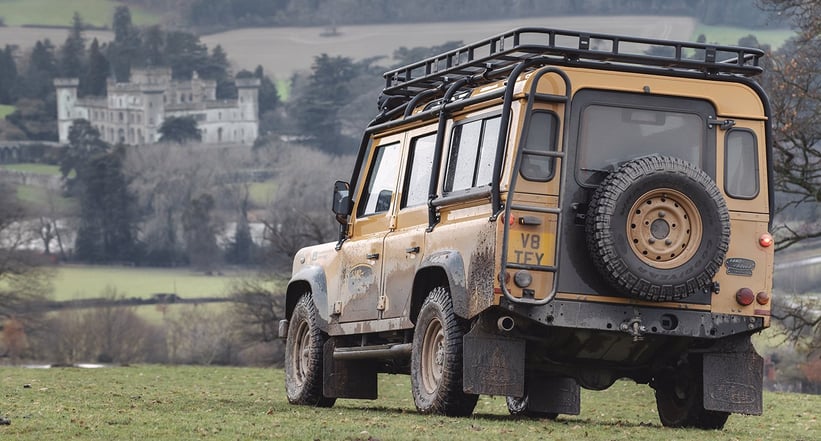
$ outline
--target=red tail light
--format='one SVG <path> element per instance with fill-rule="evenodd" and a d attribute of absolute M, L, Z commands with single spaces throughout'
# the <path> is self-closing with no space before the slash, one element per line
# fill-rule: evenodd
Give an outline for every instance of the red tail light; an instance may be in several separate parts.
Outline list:
<path fill-rule="evenodd" d="M 749 288 L 741 288 L 736 294 L 736 301 L 741 305 L 746 306 L 752 304 L 756 297 L 752 290 Z"/>
<path fill-rule="evenodd" d="M 769 303 L 770 299 L 770 295 L 768 293 L 761 291 L 763 292 L 759 292 L 756 296 L 756 301 L 761 305 L 765 305 Z"/>
<path fill-rule="evenodd" d="M 764 233 L 760 236 L 759 241 L 759 245 L 764 248 L 766 248 L 770 247 L 774 244 L 774 240 L 771 234 L 767 233 Z"/>

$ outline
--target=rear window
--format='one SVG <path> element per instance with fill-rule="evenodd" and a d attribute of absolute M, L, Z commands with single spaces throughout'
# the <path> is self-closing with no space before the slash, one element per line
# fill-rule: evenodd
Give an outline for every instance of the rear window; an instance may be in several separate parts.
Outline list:
<path fill-rule="evenodd" d="M 620 164 L 635 158 L 655 154 L 677 157 L 700 166 L 704 149 L 704 123 L 700 116 L 695 114 L 666 110 L 605 105 L 589 105 L 582 113 L 579 147 L 578 166 L 583 183 L 593 174 L 600 171 L 612 171 Z"/>

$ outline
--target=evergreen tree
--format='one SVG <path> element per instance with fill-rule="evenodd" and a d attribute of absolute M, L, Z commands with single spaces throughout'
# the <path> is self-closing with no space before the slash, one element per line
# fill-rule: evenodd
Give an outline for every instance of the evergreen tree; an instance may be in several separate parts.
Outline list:
<path fill-rule="evenodd" d="M 80 224 L 78 229 L 75 247 L 77 258 L 82 261 L 96 263 L 133 262 L 139 258 L 135 255 L 137 220 L 132 196 L 129 192 L 126 179 L 123 172 L 124 146 L 109 151 L 99 152 L 90 156 L 79 177 L 81 185 L 80 203 L 81 207 Z"/>
<path fill-rule="evenodd" d="M 102 140 L 99 131 L 88 120 L 82 119 L 77 119 L 73 123 L 69 130 L 69 145 L 60 151 L 59 165 L 62 176 L 69 193 L 76 194 L 76 184 L 81 181 L 81 175 L 85 172 L 85 167 L 91 157 L 100 153 L 105 153 L 110 149 L 109 145 Z"/>
<path fill-rule="evenodd" d="M 166 45 L 165 56 L 169 63 L 172 70 L 172 74 L 175 79 L 190 79 L 194 71 L 200 72 L 205 69 L 210 63 L 208 49 L 200 40 L 198 36 L 187 32 L 179 31 L 173 31 L 166 34 Z"/>
<path fill-rule="evenodd" d="M 18 82 L 18 72 L 13 52 L 15 51 L 11 46 L 6 45 L 4 50 L 0 51 L 0 104 L 13 104 L 17 97 L 17 93 L 16 89 Z"/>
<path fill-rule="evenodd" d="M 85 40 L 83 34 L 84 25 L 81 16 L 75 11 L 73 18 L 72 27 L 69 34 L 60 50 L 60 73 L 63 77 L 78 78 L 82 76 L 85 72 Z"/>
<path fill-rule="evenodd" d="M 79 88 L 82 95 L 102 96 L 106 94 L 106 90 L 107 81 L 110 71 L 110 64 L 100 47 L 96 37 L 90 45 L 88 56 L 88 64 L 84 75 L 81 79 Z"/>
<path fill-rule="evenodd" d="M 21 79 L 22 80 L 21 95 L 29 98 L 44 99 L 50 94 L 54 92 L 53 80 L 57 74 L 57 65 L 54 53 L 54 47 L 48 38 L 44 40 L 36 42 L 32 50 L 27 67 Z"/>
<path fill-rule="evenodd" d="M 205 271 L 210 271 L 219 262 L 219 248 L 215 239 L 220 229 L 214 215 L 215 203 L 213 196 L 209 194 L 203 194 L 196 198 L 192 199 L 183 216 L 183 223 L 185 231 L 187 250 L 191 264 L 196 268 Z"/>
<path fill-rule="evenodd" d="M 160 142 L 170 142 L 183 144 L 189 141 L 201 141 L 201 131 L 198 129 L 196 120 L 192 117 L 168 117 L 163 122 L 159 130 L 161 135 Z"/>
<path fill-rule="evenodd" d="M 140 54 L 142 46 L 139 30 L 132 23 L 130 9 L 126 6 L 118 6 L 115 11 L 112 25 L 115 36 L 114 40 L 108 46 L 108 58 L 112 68 L 115 77 L 118 82 L 128 82 L 130 79 L 130 74 L 131 68 L 140 66 Z"/>
<path fill-rule="evenodd" d="M 276 86 L 270 77 L 264 74 L 263 66 L 258 65 L 253 74 L 253 77 L 260 79 L 259 98 L 259 115 L 261 116 L 267 112 L 276 109 L 280 104 L 280 100 Z"/>
<path fill-rule="evenodd" d="M 157 25 L 146 28 L 144 35 L 144 42 L 145 62 L 146 66 L 163 66 L 167 65 L 165 41 L 166 39 L 164 31 Z"/>

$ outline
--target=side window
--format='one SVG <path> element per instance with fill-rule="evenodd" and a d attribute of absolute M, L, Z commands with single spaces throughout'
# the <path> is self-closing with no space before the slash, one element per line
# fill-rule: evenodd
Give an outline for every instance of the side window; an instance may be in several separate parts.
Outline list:
<path fill-rule="evenodd" d="M 357 216 L 365 216 L 388 211 L 395 186 L 400 162 L 400 147 L 399 142 L 377 147 L 366 183 L 357 211 Z"/>
<path fill-rule="evenodd" d="M 405 186 L 403 199 L 401 208 L 421 205 L 427 202 L 429 194 L 429 188 L 432 170 L 436 135 L 437 134 L 433 133 L 412 139 L 409 156 L 407 176 Z"/>
<path fill-rule="evenodd" d="M 746 199 L 753 199 L 759 192 L 757 151 L 756 138 L 751 131 L 735 129 L 728 132 L 725 138 L 725 192 L 733 198 Z"/>
<path fill-rule="evenodd" d="M 537 152 L 544 152 L 555 151 L 557 139 L 557 117 L 552 112 L 538 111 L 531 114 L 524 150 L 520 172 L 525 179 L 533 181 L 546 182 L 553 176 L 553 157 L 539 155 Z"/>
<path fill-rule="evenodd" d="M 496 116 L 489 118 L 471 121 L 457 126 L 453 129 L 452 141 L 446 174 L 444 192 L 450 192 L 464 190 L 489 184 L 492 178 L 493 165 L 500 126 L 500 116 Z"/>

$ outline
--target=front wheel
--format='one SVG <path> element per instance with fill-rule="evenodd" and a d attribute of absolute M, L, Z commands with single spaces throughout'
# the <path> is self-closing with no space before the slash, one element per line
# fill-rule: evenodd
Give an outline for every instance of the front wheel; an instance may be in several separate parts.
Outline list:
<path fill-rule="evenodd" d="M 439 414 L 451 416 L 470 416 L 478 400 L 478 395 L 464 393 L 462 377 L 462 349 L 463 337 L 467 330 L 468 326 L 466 321 L 455 315 L 449 292 L 446 287 L 437 287 L 430 292 L 421 309 L 416 324 L 412 347 L 411 368 L 411 380 L 414 402 L 418 411 L 424 414 Z"/>
<path fill-rule="evenodd" d="M 328 398 L 323 395 L 323 347 L 328 337 L 325 333 L 320 330 L 317 323 L 317 311 L 313 301 L 311 293 L 306 293 L 300 299 L 296 305 L 291 317 L 286 341 L 285 362 L 286 392 L 289 404 L 308 405 L 320 407 L 331 407 L 335 402 L 335 398 Z"/>

